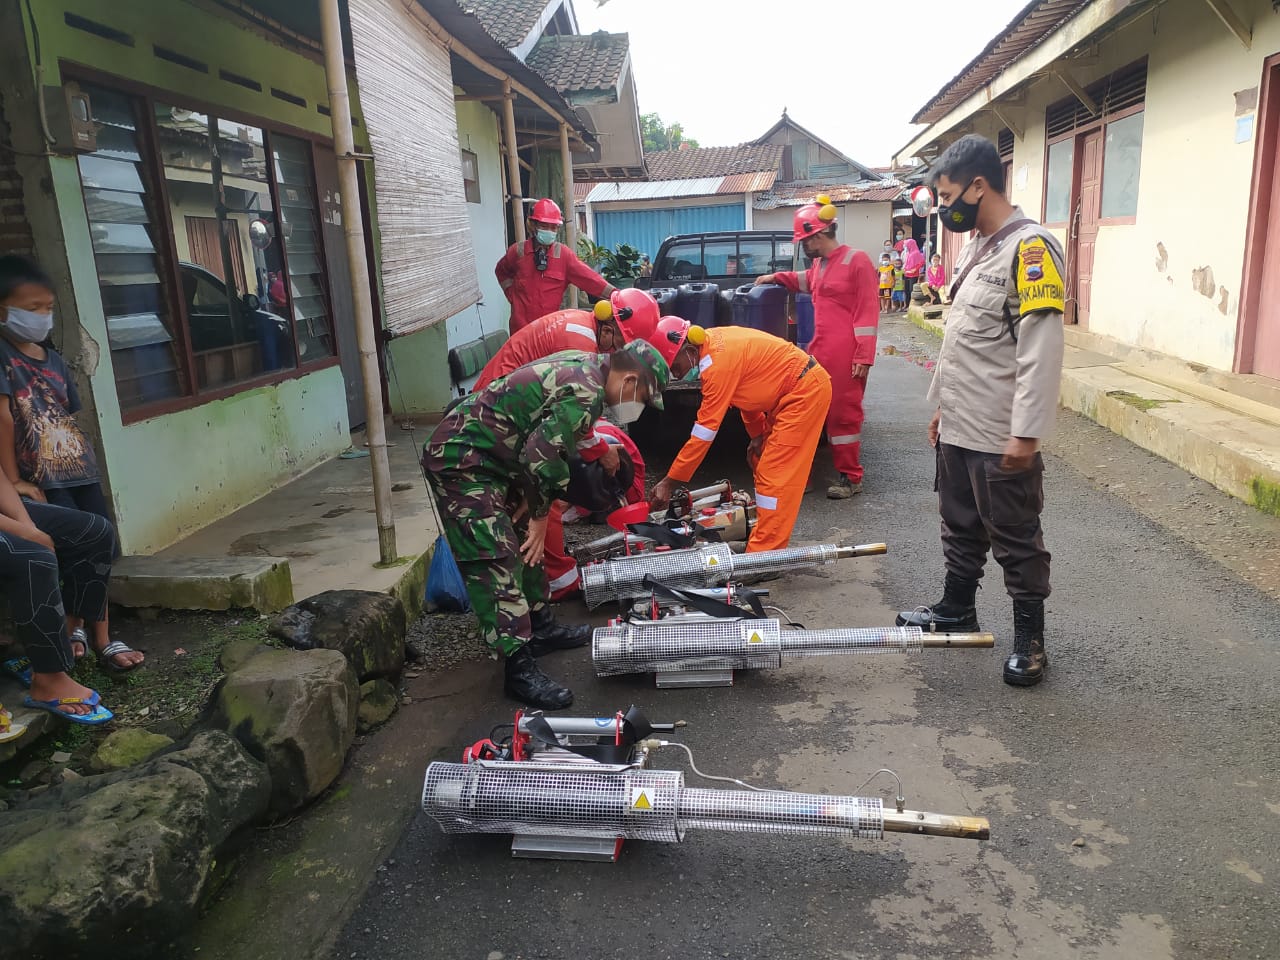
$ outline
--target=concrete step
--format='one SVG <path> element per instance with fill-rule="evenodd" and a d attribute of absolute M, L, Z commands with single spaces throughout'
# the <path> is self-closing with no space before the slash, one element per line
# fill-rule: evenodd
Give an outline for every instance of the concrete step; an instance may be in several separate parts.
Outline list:
<path fill-rule="evenodd" d="M 13 717 L 15 724 L 27 724 L 27 730 L 21 738 L 0 744 L 0 763 L 4 763 L 33 746 L 48 729 L 50 724 L 60 722 L 47 711 L 29 709 L 22 706 L 28 691 L 13 678 L 3 674 L 0 678 L 0 704 L 4 705 Z"/>
<path fill-rule="evenodd" d="M 258 556 L 209 558 L 125 556 L 113 566 L 110 593 L 111 602 L 129 608 L 159 608 L 181 610 L 204 610 L 251 609 L 261 613 L 275 612 L 293 603 L 294 597 L 290 563 L 287 558 Z"/>

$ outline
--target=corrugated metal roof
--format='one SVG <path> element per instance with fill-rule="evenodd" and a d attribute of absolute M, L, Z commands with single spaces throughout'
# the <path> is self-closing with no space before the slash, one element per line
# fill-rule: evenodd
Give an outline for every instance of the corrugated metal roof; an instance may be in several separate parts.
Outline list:
<path fill-rule="evenodd" d="M 589 182 L 574 182 L 574 196 L 575 206 L 585 203 L 590 193 L 598 184 Z"/>
<path fill-rule="evenodd" d="M 718 194 L 735 194 L 754 193 L 769 190 L 774 184 L 777 178 L 777 170 L 738 174 L 724 177 L 717 191 Z"/>
<path fill-rule="evenodd" d="M 954 107 L 989 82 L 1091 2 L 1091 0 L 1032 0 L 979 54 L 916 113 L 911 122 L 917 124 L 931 124 L 942 118 Z"/>
<path fill-rule="evenodd" d="M 857 202 L 887 202 L 895 200 L 908 188 L 902 182 L 862 181 L 851 184 L 837 184 L 793 181 L 776 185 L 753 202 L 753 209 L 768 210 L 783 207 L 797 207 L 813 202 L 816 196 L 821 193 L 830 197 L 833 204 L 840 205 Z"/>
<path fill-rule="evenodd" d="M 588 195 L 587 202 L 593 203 L 702 196 L 712 196 L 718 193 L 723 176 L 678 180 L 599 183 Z"/>

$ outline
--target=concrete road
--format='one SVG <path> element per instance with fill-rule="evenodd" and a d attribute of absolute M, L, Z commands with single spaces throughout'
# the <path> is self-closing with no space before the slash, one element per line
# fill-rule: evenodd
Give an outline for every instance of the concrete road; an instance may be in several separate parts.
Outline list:
<path fill-rule="evenodd" d="M 585 650 L 544 663 L 578 693 L 574 714 L 598 714 L 638 702 L 653 719 L 687 719 L 684 735 L 703 769 L 780 789 L 851 793 L 881 765 L 901 773 L 910 807 L 991 818 L 990 842 L 899 836 L 875 842 L 703 833 L 679 845 L 631 843 L 616 865 L 511 860 L 505 837 L 446 837 L 416 815 L 338 939 L 333 958 L 684 960 L 695 958 L 1153 958 L 1269 958 L 1280 956 L 1280 779 L 1277 766 L 1277 663 L 1280 604 L 1230 568 L 1241 559 L 1275 565 L 1280 526 L 1067 413 L 1048 462 L 1046 528 L 1054 560 L 1054 594 L 1047 606 L 1051 677 L 1037 689 L 1015 690 L 998 679 L 1012 629 L 1009 605 L 993 563 L 979 597 L 981 622 L 999 636 L 997 650 L 818 660 L 745 676 L 733 689 L 657 691 L 644 681 L 594 679 Z M 886 540 L 893 551 L 886 558 L 852 561 L 771 583 L 775 599 L 810 627 L 890 624 L 896 608 L 935 600 L 942 577 L 930 450 L 923 443 L 929 342 L 903 323 L 888 323 L 884 342 L 900 352 L 879 358 L 868 393 L 866 493 L 848 504 L 808 497 L 797 536 L 804 541 Z M 510 716 L 493 671 L 489 685 L 435 701 L 434 708 L 469 717 L 457 746 L 420 759 L 455 759 L 461 746 Z M 1232 549 L 1191 536 L 1208 510 L 1237 532 Z"/>

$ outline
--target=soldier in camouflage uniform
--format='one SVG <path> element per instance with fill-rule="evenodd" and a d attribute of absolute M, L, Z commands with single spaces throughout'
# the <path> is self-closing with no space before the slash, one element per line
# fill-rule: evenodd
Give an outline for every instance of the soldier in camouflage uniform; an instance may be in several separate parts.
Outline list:
<path fill-rule="evenodd" d="M 562 496 L 569 480 L 569 458 L 578 447 L 595 443 L 592 427 L 608 408 L 610 418 L 622 423 L 636 420 L 646 403 L 661 410 L 661 392 L 669 380 L 669 368 L 656 349 L 644 341 L 634 341 L 613 354 L 561 353 L 518 369 L 468 397 L 446 414 L 424 446 L 423 464 L 440 508 L 444 531 L 462 573 L 486 642 L 505 658 L 505 688 L 508 696 L 544 710 L 571 706 L 573 693 L 546 676 L 533 658 L 541 652 L 580 645 L 589 632 L 555 626 L 547 602 L 547 588 L 541 564 L 548 514 L 552 501 Z M 540 628 L 533 644 L 535 622 Z"/>

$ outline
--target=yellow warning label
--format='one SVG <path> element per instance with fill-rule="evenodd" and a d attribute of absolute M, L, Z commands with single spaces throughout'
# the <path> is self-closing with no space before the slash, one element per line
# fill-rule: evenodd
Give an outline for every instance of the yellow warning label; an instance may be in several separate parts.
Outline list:
<path fill-rule="evenodd" d="M 718 566 L 720 561 L 714 556 L 710 556 L 707 561 L 707 566 L 710 567 Z"/>
<path fill-rule="evenodd" d="M 635 792 L 631 804 L 633 809 L 651 811 L 652 809 L 652 803 L 646 790 L 641 789 Z"/>
<path fill-rule="evenodd" d="M 758 631 L 752 631 L 750 636 L 748 642 L 753 644 L 764 643 L 763 639 Z"/>

